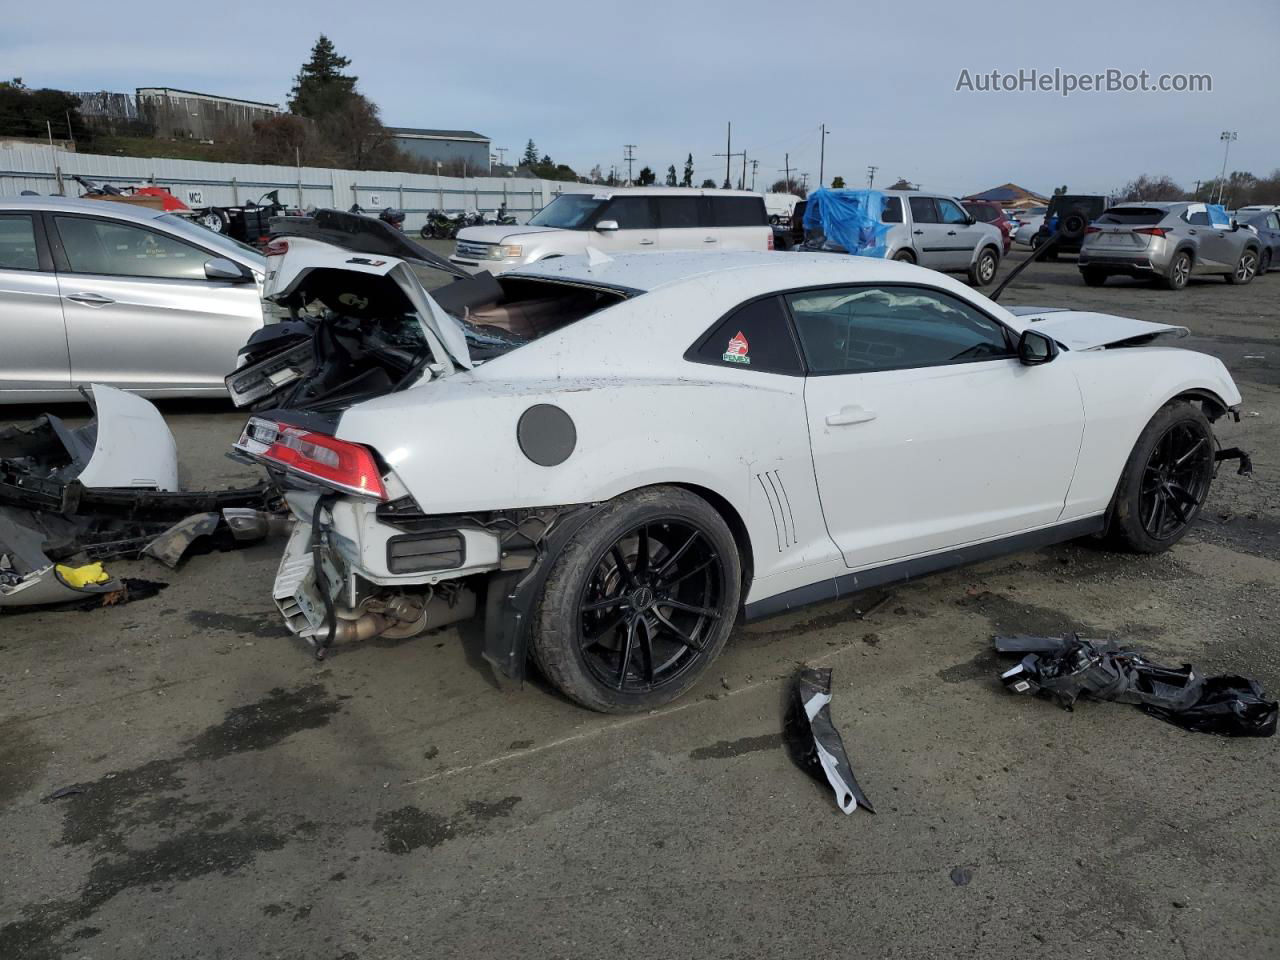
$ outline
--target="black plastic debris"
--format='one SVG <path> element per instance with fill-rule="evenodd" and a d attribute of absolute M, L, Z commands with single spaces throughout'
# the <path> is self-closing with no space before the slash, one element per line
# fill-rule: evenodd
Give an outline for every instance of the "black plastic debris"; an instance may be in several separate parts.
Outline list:
<path fill-rule="evenodd" d="M 1172 667 L 1151 663 L 1138 650 L 1124 649 L 1114 641 L 1086 639 L 1075 635 L 1059 637 L 1018 636 L 995 636 L 994 644 L 998 653 L 1026 653 L 1021 662 L 1000 675 L 1005 687 L 1019 694 L 1043 694 L 1070 711 L 1079 698 L 1135 704 L 1149 714 L 1189 730 L 1229 736 L 1269 737 L 1275 734 L 1279 709 L 1277 702 L 1266 698 L 1260 683 L 1238 676 L 1201 677 L 1190 664 Z"/>
<path fill-rule="evenodd" d="M 861 806 L 874 814 L 874 808 L 857 783 L 840 734 L 836 729 L 830 717 L 831 687 L 831 670 L 803 668 L 795 676 L 784 726 L 784 739 L 793 761 L 817 781 L 829 785 L 834 791 L 837 804 L 846 815 Z"/>

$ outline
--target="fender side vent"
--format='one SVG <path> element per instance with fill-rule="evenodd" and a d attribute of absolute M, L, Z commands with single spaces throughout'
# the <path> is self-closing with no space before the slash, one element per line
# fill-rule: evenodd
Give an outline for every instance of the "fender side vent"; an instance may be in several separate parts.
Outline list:
<path fill-rule="evenodd" d="M 775 528 L 777 548 L 779 552 L 795 546 L 798 541 L 790 502 L 779 472 L 775 470 L 756 475 L 756 479 L 760 486 L 771 511 Z"/>

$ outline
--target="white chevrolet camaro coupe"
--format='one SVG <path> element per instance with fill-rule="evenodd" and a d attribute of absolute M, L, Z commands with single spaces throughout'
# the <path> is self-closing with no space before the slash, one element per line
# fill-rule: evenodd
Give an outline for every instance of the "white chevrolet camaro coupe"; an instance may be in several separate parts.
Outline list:
<path fill-rule="evenodd" d="M 283 482 L 297 523 L 279 569 L 273 594 L 290 628 L 318 646 L 378 636 L 405 637 L 473 614 L 484 597 L 485 655 L 501 676 L 521 679 L 529 656 L 559 689 L 588 708 L 617 712 L 649 709 L 684 693 L 717 657 L 737 619 L 750 620 L 953 566 L 1073 538 L 1103 534 L 1119 547 L 1152 554 L 1181 539 L 1208 496 L 1217 458 L 1211 422 L 1239 407 L 1241 396 L 1220 360 L 1169 345 L 1185 328 L 1085 312 L 1009 310 L 943 274 L 898 262 L 800 253 L 668 253 L 562 258 L 493 277 L 460 278 L 428 293 L 414 272 L 440 258 L 343 215 L 327 213 L 269 247 L 267 294 L 294 315 L 251 339 L 227 385 L 238 403 L 256 409 L 236 447 Z"/>

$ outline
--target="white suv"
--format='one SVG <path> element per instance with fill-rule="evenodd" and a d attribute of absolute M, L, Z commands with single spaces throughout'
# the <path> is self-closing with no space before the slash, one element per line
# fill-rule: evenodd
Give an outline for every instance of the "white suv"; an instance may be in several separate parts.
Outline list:
<path fill-rule="evenodd" d="M 522 226 L 487 226 L 466 228 L 459 233 L 451 262 L 469 273 L 489 272 L 496 275 L 518 266 L 553 257 L 585 253 L 589 246 L 604 252 L 671 250 L 772 250 L 773 238 L 762 195 L 748 191 L 654 188 L 616 190 L 606 188 L 592 193 L 566 193 L 556 198 Z"/>

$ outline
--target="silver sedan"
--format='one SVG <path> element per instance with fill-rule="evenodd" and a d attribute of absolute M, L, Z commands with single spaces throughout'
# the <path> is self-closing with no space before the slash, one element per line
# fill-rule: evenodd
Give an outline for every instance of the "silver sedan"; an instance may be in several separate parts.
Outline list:
<path fill-rule="evenodd" d="M 77 387 L 91 383 L 107 384 L 152 397 L 225 396 L 224 376 L 235 368 L 237 351 L 263 323 L 261 295 L 266 259 L 253 249 L 172 214 L 123 203 L 53 197 L 21 196 L 0 199 L 0 403 L 53 402 L 78 399 Z"/>

